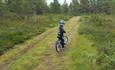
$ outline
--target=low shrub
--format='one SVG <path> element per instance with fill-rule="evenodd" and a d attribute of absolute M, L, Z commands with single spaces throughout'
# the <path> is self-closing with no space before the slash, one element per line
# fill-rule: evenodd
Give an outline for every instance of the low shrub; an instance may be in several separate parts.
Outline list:
<path fill-rule="evenodd" d="M 89 40 L 93 41 L 95 46 L 97 47 L 98 54 L 97 58 L 98 56 L 96 63 L 97 61 L 98 70 L 114 70 L 115 62 L 115 55 L 114 57 L 115 53 L 114 55 L 115 51 L 115 48 L 112 46 L 115 46 L 115 38 L 114 40 L 115 35 L 115 31 L 112 30 L 115 30 L 115 25 L 114 27 L 115 20 L 113 18 L 115 17 L 110 15 L 94 14 L 96 15 L 91 15 L 90 17 L 86 17 L 86 16 L 82 19 L 82 23 L 79 30 L 79 34 L 85 35 Z"/>
<path fill-rule="evenodd" d="M 66 15 L 66 16 L 61 15 L 57 14 L 58 15 L 50 14 L 44 14 L 46 15 L 41 15 L 37 16 L 27 17 L 24 19 L 17 19 L 19 18 L 13 19 L 13 16 L 10 20 L 10 18 L 6 18 L 0 17 L 0 21 L 1 19 L 0 24 L 0 55 L 7 51 L 9 49 L 13 48 L 14 45 L 17 44 L 23 43 L 25 40 L 29 39 L 33 36 L 38 35 L 42 33 L 48 29 L 58 25 L 58 23 L 60 19 L 63 16 L 63 18 L 65 17 L 67 21 L 70 17 L 71 16 Z"/>

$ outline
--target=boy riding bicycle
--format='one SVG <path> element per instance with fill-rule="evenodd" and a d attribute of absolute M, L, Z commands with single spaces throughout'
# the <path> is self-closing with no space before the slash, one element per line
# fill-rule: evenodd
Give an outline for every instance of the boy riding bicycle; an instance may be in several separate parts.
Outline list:
<path fill-rule="evenodd" d="M 64 29 L 64 20 L 60 20 L 59 30 L 58 34 L 58 38 L 61 42 L 62 48 L 64 48 L 64 41 L 63 37 L 64 33 L 66 33 Z"/>

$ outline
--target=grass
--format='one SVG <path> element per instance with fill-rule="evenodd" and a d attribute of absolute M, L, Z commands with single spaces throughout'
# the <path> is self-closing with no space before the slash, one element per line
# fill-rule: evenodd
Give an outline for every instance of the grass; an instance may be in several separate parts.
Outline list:
<path fill-rule="evenodd" d="M 72 48 L 71 51 L 73 52 L 70 52 L 70 56 L 71 62 L 70 70 L 85 70 L 83 69 L 88 70 L 93 70 L 91 69 L 95 70 L 95 60 L 97 51 L 96 53 L 96 47 L 92 46 L 93 43 L 90 41 L 84 36 L 82 36 L 78 34 L 76 34 L 76 47 Z M 72 62 L 73 61 L 75 62 Z"/>
<path fill-rule="evenodd" d="M 55 49 L 52 49 L 54 46 L 54 45 L 55 44 L 51 44 L 55 41 L 56 36 L 57 32 L 57 29 L 55 28 L 51 29 L 48 31 L 49 32 L 45 32 L 45 33 L 49 33 L 45 38 L 35 45 L 34 44 L 35 47 L 28 51 L 24 54 L 19 57 L 18 58 L 15 62 L 16 63 L 10 64 L 9 68 L 10 67 L 9 69 L 12 70 L 28 70 L 29 69 L 30 70 L 34 68 L 43 62 L 45 61 L 43 61 L 44 57 L 45 54 L 51 52 L 52 55 L 50 56 L 54 58 L 50 61 L 52 61 L 54 62 L 54 64 L 58 65 L 58 63 L 61 64 L 59 61 L 57 64 L 58 58 L 62 60 L 61 57 L 56 56 L 56 54 L 54 53 L 56 53 Z M 70 27 L 69 23 L 66 28 L 67 30 L 67 31 L 72 28 L 73 27 Z M 48 48 L 49 47 L 53 50 L 49 50 L 49 52 L 48 51 L 47 52 Z M 49 46 L 47 45 L 50 44 L 51 45 L 53 46 Z M 64 59 L 66 57 L 65 55 Z M 49 31 L 51 30 L 52 32 Z M 69 29 L 68 28 L 69 26 Z M 47 66 L 46 67 L 47 69 Z"/>
<path fill-rule="evenodd" d="M 52 37 L 52 39 L 49 34 L 44 40 L 43 40 L 36 45 L 35 44 L 35 48 L 32 49 L 22 56 L 17 60 L 16 61 L 12 66 L 11 64 L 10 70 L 28 70 L 29 68 L 29 70 L 33 69 L 36 65 L 40 64 L 40 63 L 42 59 L 42 56 L 45 52 L 46 54 L 48 44 L 47 40 L 48 41 L 52 42 L 55 38 L 53 38 L 57 35 L 54 35 L 55 33 L 55 31 Z"/>
<path fill-rule="evenodd" d="M 48 32 L 46 32 L 40 35 L 40 36 L 34 37 L 30 40 L 24 42 L 26 43 L 20 44 L 15 46 L 15 48 L 11 49 L 3 55 L 1 56 L 0 57 L 0 63 L 3 63 L 10 60 L 11 59 L 13 59 L 11 58 L 15 56 L 18 55 L 16 56 L 20 55 L 22 50 L 25 50 L 23 49 L 28 47 L 28 45 L 32 45 L 32 44 L 37 42 L 41 37 L 42 36 L 43 38 L 46 34 L 47 36 L 47 33 L 51 32 L 51 30 L 48 30 Z M 36 45 L 36 44 L 35 43 L 35 45 Z"/>
<path fill-rule="evenodd" d="M 47 34 L 52 32 L 52 29 L 47 28 L 50 29 L 46 32 L 36 37 L 31 37 L 31 40 L 28 40 L 21 44 L 15 45 L 11 50 L 10 48 L 7 52 L 6 51 L 4 55 L 0 56 L 0 64 L 4 64 L 4 63 L 13 59 L 15 58 L 13 57 L 18 58 L 19 58 L 20 55 L 21 57 L 22 53 L 23 55 L 22 50 L 24 53 L 25 49 L 29 50 L 27 48 L 31 45 L 37 46 L 35 45 L 37 44 L 33 44 L 39 42 L 39 38 L 40 39 L 47 36 Z M 53 21 L 52 19 L 52 24 L 53 24 L 57 25 L 58 23 L 58 19 L 60 19 L 61 15 L 58 15 L 54 16 L 58 18 L 55 18 Z M 41 18 L 46 18 L 46 16 L 50 16 L 51 17 L 49 18 L 54 17 L 52 13 L 51 15 L 41 16 Z M 43 21 L 46 22 L 45 25 L 46 23 L 49 24 L 50 24 L 51 20 L 50 21 L 48 20 Z M 15 23 L 10 24 L 16 27 L 17 25 L 14 25 Z M 19 24 L 18 25 L 22 25 L 23 23 Z M 66 17 L 68 20 L 69 15 L 68 17 Z M 50 23 L 48 23 L 48 22 L 49 22 Z M 24 25 L 25 25 L 25 24 L 24 23 Z M 5 26 L 6 26 L 6 25 L 5 24 Z M 2 27 L 2 26 L 1 25 L 1 27 Z M 45 27 L 45 26 L 44 25 L 44 27 Z M 50 28 L 51 28 L 51 27 L 50 26 Z M 55 29 L 54 28 L 54 30 L 55 30 Z M 55 31 L 55 33 L 56 33 L 56 32 Z M 25 53 L 26 53 L 26 52 L 25 51 Z"/>
<path fill-rule="evenodd" d="M 72 16 L 68 15 L 67 15 L 63 17 L 63 15 L 56 14 L 58 15 L 50 14 L 44 14 L 46 15 L 42 15 L 34 16 L 30 18 L 30 17 L 27 19 L 19 19 L 21 20 L 17 19 L 8 19 L 7 17 L 7 19 L 0 17 L 1 22 L 0 25 L 0 53 L 1 55 L 5 53 L 10 49 L 14 48 L 14 45 L 20 44 L 21 43 L 25 43 L 23 42 L 29 39 L 31 39 L 31 37 L 38 35 L 44 32 L 50 28 L 57 26 L 60 19 L 63 18 L 67 20 Z"/>
<path fill-rule="evenodd" d="M 25 45 L 28 44 L 30 44 L 29 45 L 34 43 L 40 38 L 46 34 L 47 34 L 44 39 L 39 42 L 35 43 L 33 48 L 32 48 L 23 54 L 19 56 L 18 57 L 14 62 L 9 65 L 9 70 L 33 70 L 31 69 L 38 70 L 52 70 L 50 69 L 54 68 L 54 70 L 85 70 L 94 70 L 96 69 L 96 65 L 97 51 L 97 47 L 95 47 L 93 42 L 92 42 L 84 35 L 79 34 L 78 32 L 79 28 L 78 28 L 80 24 L 79 23 L 83 20 L 77 21 L 79 20 L 75 17 L 66 23 L 69 23 L 67 24 L 66 24 L 65 29 L 67 32 L 68 34 L 69 32 L 71 33 L 71 37 L 70 41 L 71 41 L 68 45 L 67 50 L 64 51 L 63 54 L 59 55 L 57 55 L 54 47 L 54 43 L 56 36 L 57 32 L 57 28 L 54 28 L 50 29 L 46 32 L 37 37 L 36 37 L 29 41 L 25 43 Z M 12 51 L 8 53 L 7 52 L 8 56 L 13 57 L 13 55 L 18 51 L 20 50 L 15 50 L 14 52 Z M 4 55 L 4 57 L 0 57 L 2 58 L 1 62 L 5 61 L 6 57 L 8 59 L 12 59 Z M 28 47 L 26 46 L 20 45 L 20 46 L 24 47 Z"/>
<path fill-rule="evenodd" d="M 115 17 L 111 15 L 99 14 L 94 14 L 89 16 L 84 16 L 82 20 L 82 24 L 80 25 L 79 34 L 85 36 L 85 38 L 86 38 L 94 44 L 91 45 L 96 47 L 97 54 L 95 58 L 96 58 L 95 60 L 96 70 L 114 70 L 114 66 L 115 62 L 114 60 L 110 60 L 114 58 L 114 51 L 115 49 L 113 47 L 115 44 L 114 45 L 115 39 L 114 40 L 115 32 L 113 31 L 115 27 L 114 24 L 115 20 L 113 18 Z"/>
<path fill-rule="evenodd" d="M 70 46 L 68 51 L 65 57 L 68 58 L 66 65 L 67 65 L 67 70 L 95 70 L 96 69 L 96 65 L 97 51 L 96 49 L 98 48 L 94 46 L 92 41 L 91 41 L 84 35 L 80 35 L 79 33 L 79 29 L 80 27 L 75 27 L 76 29 L 71 33 L 73 33 L 72 37 L 72 41 L 71 42 L 68 46 Z M 79 21 L 80 22 L 76 22 L 78 26 L 82 25 L 81 24 L 83 16 Z M 75 22 L 74 20 L 73 22 Z"/>

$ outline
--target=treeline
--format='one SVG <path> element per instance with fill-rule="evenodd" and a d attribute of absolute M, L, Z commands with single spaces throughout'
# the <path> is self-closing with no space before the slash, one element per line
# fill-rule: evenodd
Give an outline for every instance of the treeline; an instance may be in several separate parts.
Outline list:
<path fill-rule="evenodd" d="M 52 2 L 49 6 L 46 1 L 47 0 L 0 0 L 0 14 L 1 18 L 3 16 L 11 16 L 9 15 L 15 16 L 22 17 L 20 18 L 27 16 L 29 17 L 34 15 L 37 14 L 35 15 L 40 15 L 46 13 L 52 13 L 57 14 L 64 13 L 68 12 L 69 8 L 69 6 L 66 2 L 66 0 L 63 5 L 59 5 L 61 4 L 57 1 L 59 0 L 54 0 L 54 2 Z"/>
<path fill-rule="evenodd" d="M 72 3 L 71 1 L 70 5 L 65 1 L 67 0 L 65 0 L 63 4 L 61 5 L 58 0 L 55 0 L 49 5 L 48 6 L 46 0 L 0 0 L 0 16 L 6 15 L 8 12 L 13 13 L 14 13 L 19 16 L 21 16 L 21 17 L 26 15 L 30 16 L 36 14 L 51 13 L 57 14 L 62 13 L 68 14 L 69 13 L 75 15 L 79 15 L 81 13 L 105 13 L 109 14 L 113 12 L 114 5 L 115 1 L 113 0 L 72 0 Z"/>
<path fill-rule="evenodd" d="M 46 2 L 44 1 L 46 0 L 0 0 L 0 16 L 7 16 L 9 13 L 15 16 L 16 15 L 19 17 L 27 16 L 31 16 L 35 14 L 41 14 L 47 11 L 48 7 Z"/>
<path fill-rule="evenodd" d="M 114 3 L 115 5 L 115 0 L 72 0 L 72 1 L 69 5 L 66 1 L 66 0 L 64 2 L 61 6 L 58 1 L 59 0 L 53 0 L 55 1 L 51 3 L 50 6 L 48 6 L 50 10 L 51 13 L 62 13 L 66 14 L 79 15 L 85 13 L 103 13 L 110 14 L 114 13 L 114 7 L 115 9 L 114 5 L 115 7 Z"/>
<path fill-rule="evenodd" d="M 66 0 L 64 2 L 61 6 L 58 1 L 59 0 L 53 0 L 55 1 L 51 3 L 49 7 L 48 5 L 49 8 L 51 13 L 62 13 L 66 14 L 79 15 L 85 13 L 102 13 L 111 14 L 115 12 L 114 10 L 115 6 L 114 8 L 115 4 L 115 0 L 72 0 L 72 1 L 69 5 L 66 1 Z"/>
<path fill-rule="evenodd" d="M 71 12 L 75 15 L 79 15 L 81 13 L 105 13 L 109 14 L 113 13 L 113 10 L 115 2 L 114 0 L 72 0 L 72 3 L 70 5 Z"/>

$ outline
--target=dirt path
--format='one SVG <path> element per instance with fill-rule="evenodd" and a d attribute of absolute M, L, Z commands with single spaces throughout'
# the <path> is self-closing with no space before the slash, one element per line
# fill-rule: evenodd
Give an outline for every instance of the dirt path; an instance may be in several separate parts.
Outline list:
<path fill-rule="evenodd" d="M 25 56 L 25 54 L 32 50 L 32 49 L 38 47 L 35 45 L 38 45 L 40 43 L 45 43 L 47 46 L 46 45 L 47 49 L 44 54 L 40 56 L 40 61 L 39 65 L 35 65 L 37 66 L 32 69 L 35 70 L 68 70 L 69 60 L 68 56 L 68 52 L 70 52 L 69 49 L 70 51 L 70 47 L 76 46 L 72 44 L 75 44 L 74 39 L 75 41 L 74 36 L 76 35 L 74 35 L 76 32 L 79 25 L 78 22 L 80 17 L 73 17 L 73 18 L 69 20 L 65 26 L 65 29 L 69 38 L 70 43 L 69 43 L 67 47 L 61 54 L 57 54 L 56 50 L 55 52 L 54 44 L 56 39 L 55 40 L 57 33 L 57 29 L 58 31 L 57 27 L 53 28 L 42 34 L 36 37 L 35 36 L 34 42 L 29 43 L 31 44 L 26 45 L 26 47 L 19 51 L 15 54 L 14 53 L 13 57 L 9 58 L 9 60 L 5 61 L 2 62 L 4 63 L 0 63 L 0 70 L 13 70 L 9 68 L 11 67 L 11 66 L 16 63 L 16 61 L 24 57 L 21 56 Z M 47 39 L 48 37 L 48 41 Z M 17 70 L 19 70 L 18 68 Z M 26 70 L 25 68 L 24 70 Z"/>
<path fill-rule="evenodd" d="M 55 52 L 55 48 L 51 48 L 54 46 L 54 42 L 50 43 L 50 45 L 48 45 L 47 53 L 43 55 L 44 57 L 42 59 L 42 63 L 39 65 L 34 69 L 32 70 L 70 70 L 68 69 L 69 61 L 70 60 L 68 56 L 68 52 L 71 52 L 70 49 L 72 46 L 71 45 L 72 43 L 73 45 L 72 40 L 74 41 L 75 37 L 74 39 L 74 35 L 77 31 L 77 29 L 79 25 L 77 22 L 78 22 L 80 17 L 75 18 L 77 17 L 73 18 L 68 22 L 68 23 L 65 28 L 67 30 L 67 34 L 69 38 L 70 42 L 67 46 L 67 48 L 62 51 L 64 52 L 62 52 L 59 54 L 58 54 Z"/>
<path fill-rule="evenodd" d="M 18 52 L 12 57 L 7 61 L 5 61 L 5 62 L 0 64 L 0 70 L 8 70 L 10 65 L 14 63 L 16 63 L 14 62 L 24 54 L 30 50 L 35 47 L 36 43 L 37 44 L 45 38 L 48 36 L 46 35 L 51 35 L 53 32 L 53 30 L 49 32 L 45 32 L 47 33 L 41 35 L 37 37 L 35 38 L 37 38 L 36 41 L 28 45 L 24 48 Z"/>

